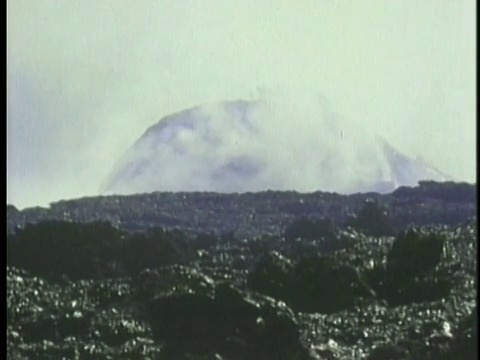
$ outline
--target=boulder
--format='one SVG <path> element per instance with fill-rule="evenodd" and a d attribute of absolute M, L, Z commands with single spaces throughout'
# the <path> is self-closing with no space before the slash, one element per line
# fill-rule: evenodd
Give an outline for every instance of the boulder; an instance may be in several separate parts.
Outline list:
<path fill-rule="evenodd" d="M 370 236 L 391 236 L 394 232 L 390 216 L 385 208 L 379 204 L 376 199 L 367 199 L 357 215 L 352 218 L 350 218 L 347 224 L 359 231 L 361 231 Z"/>
<path fill-rule="evenodd" d="M 261 257 L 253 271 L 247 276 L 247 285 L 250 289 L 275 298 L 276 299 L 285 299 L 288 295 L 291 277 L 294 267 L 292 261 L 275 251 L 273 251 Z"/>
<path fill-rule="evenodd" d="M 215 235 L 214 233 L 199 233 L 195 238 L 193 245 L 196 249 L 208 249 L 213 247 L 218 244 L 219 240 Z"/>
<path fill-rule="evenodd" d="M 415 276 L 423 274 L 429 270 L 433 270 L 440 262 L 443 252 L 445 241 L 443 237 L 437 234 L 429 234 L 423 233 L 414 229 L 411 229 L 399 235 L 393 244 L 391 249 L 387 256 L 387 267 L 388 275 L 397 276 L 397 281 L 407 281 Z"/>
<path fill-rule="evenodd" d="M 475 307 L 473 312 L 465 320 L 460 323 L 458 328 L 457 335 L 453 341 L 450 350 L 448 359 L 474 359 L 478 358 L 478 325 L 477 308 Z"/>
<path fill-rule="evenodd" d="M 185 294 L 192 294 L 212 295 L 214 290 L 214 280 L 197 269 L 180 265 L 171 265 L 153 269 L 144 269 L 136 278 L 134 289 L 136 297 L 141 301 L 148 301 L 155 297 L 184 293 Z"/>
<path fill-rule="evenodd" d="M 325 238 L 334 238 L 336 230 L 333 221 L 330 219 L 323 218 L 321 219 L 311 219 L 303 217 L 293 221 L 285 230 L 284 235 L 286 241 L 289 242 L 293 241 L 298 238 L 304 239 L 317 240 Z"/>
<path fill-rule="evenodd" d="M 339 265 L 331 258 L 323 256 L 315 256 L 313 257 L 305 258 L 298 262 L 294 269 L 291 282 L 289 303 L 295 311 L 306 312 L 332 313 L 353 307 L 359 301 L 363 298 L 375 298 L 376 294 L 364 281 L 359 271 L 355 267 L 344 265 Z"/>
<path fill-rule="evenodd" d="M 165 342 L 169 353 L 176 353 L 179 357 L 182 352 L 193 354 L 195 358 L 215 353 L 228 359 L 310 359 L 310 355 L 299 339 L 299 328 L 294 313 L 285 303 L 257 293 L 240 290 L 226 283 L 216 285 L 214 293 L 180 289 L 176 289 L 168 293 L 163 293 L 155 297 L 150 301 L 147 311 L 152 327 L 154 337 L 159 341 Z"/>
<path fill-rule="evenodd" d="M 447 276 L 434 273 L 435 268 L 439 265 L 443 255 L 445 240 L 441 235 L 424 233 L 414 229 L 411 229 L 406 232 L 400 234 L 394 242 L 391 249 L 387 255 L 387 264 L 385 272 L 385 297 L 388 302 L 393 305 L 406 304 L 414 302 L 431 301 L 447 297 L 453 285 Z"/>
<path fill-rule="evenodd" d="M 386 344 L 375 348 L 369 355 L 368 360 L 407 360 L 411 358 L 411 357 L 407 349 L 403 347 L 396 344 Z"/>

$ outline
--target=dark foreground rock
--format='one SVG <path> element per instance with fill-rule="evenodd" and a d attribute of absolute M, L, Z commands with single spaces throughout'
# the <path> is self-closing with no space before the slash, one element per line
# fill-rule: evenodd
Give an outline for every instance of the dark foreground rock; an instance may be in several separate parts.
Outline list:
<path fill-rule="evenodd" d="M 332 313 L 353 307 L 363 299 L 376 299 L 376 294 L 363 279 L 358 269 L 352 266 L 340 264 L 330 257 L 324 256 L 312 256 L 304 258 L 294 265 L 291 261 L 276 252 L 272 252 L 260 259 L 256 267 L 246 280 L 249 288 L 284 301 L 296 311 L 305 312 Z"/>
<path fill-rule="evenodd" d="M 11 266 L 7 265 L 7 359 L 158 359 L 165 360 L 294 359 L 306 356 L 343 360 L 396 357 L 417 360 L 477 358 L 476 286 L 477 282 L 477 223 L 473 221 L 454 228 L 440 223 L 419 234 L 432 234 L 445 239 L 440 260 L 409 274 L 391 300 L 385 303 L 388 262 L 396 237 L 375 237 L 350 229 L 338 231 L 349 243 L 325 257 L 304 256 L 322 252 L 321 244 L 312 240 L 305 240 L 305 251 L 294 253 L 290 244 L 278 236 L 199 241 L 193 236 L 195 258 L 191 260 L 178 258 L 173 265 L 152 253 L 140 258 L 162 266 L 123 275 L 118 246 L 141 238 L 107 230 L 105 238 L 97 234 L 88 241 L 88 249 L 74 240 L 92 232 L 77 225 L 72 236 L 63 237 L 66 227 L 53 238 L 43 230 L 53 227 L 38 227 L 53 242 L 67 241 L 59 249 L 78 258 L 62 258 L 62 267 L 54 269 L 45 259 L 60 253 L 38 243 L 41 253 L 21 251 L 40 261 L 29 264 L 42 264 L 41 268 L 31 267 L 29 272 Z M 158 241 L 175 242 L 182 234 L 150 232 Z M 419 252 L 416 241 L 412 257 L 395 255 L 399 270 Z M 81 276 L 66 278 L 59 271 L 70 263 Z M 92 264 L 80 260 L 92 254 L 100 260 L 97 268 L 83 268 Z M 159 246 L 155 253 L 165 255 L 177 247 Z M 265 262 L 255 270 L 255 266 L 262 257 Z M 265 294 L 276 291 L 275 300 Z M 34 230 L 31 239 L 40 239 Z M 107 277 L 110 270 L 119 276 Z M 446 217 L 449 211 L 438 208 Z M 393 220 L 402 214 L 392 213 Z M 376 298 L 368 288 L 375 290 Z"/>
<path fill-rule="evenodd" d="M 471 315 L 466 318 L 465 320 L 460 323 L 458 331 L 458 335 L 454 339 L 452 345 L 448 353 L 449 360 L 458 359 L 478 359 L 478 320 L 477 307 L 475 307 Z"/>
<path fill-rule="evenodd" d="M 358 269 L 352 266 L 337 264 L 335 260 L 329 257 L 319 256 L 313 256 L 302 260 L 298 262 L 292 274 L 291 287 L 291 298 L 288 303 L 297 311 L 305 312 L 332 313 L 351 308 L 357 304 L 362 299 L 368 298 L 375 299 L 376 295 L 363 279 Z"/>
<path fill-rule="evenodd" d="M 399 235 L 395 241 L 387 257 L 388 275 L 396 281 L 400 285 L 404 282 L 406 282 L 415 277 L 435 268 L 440 262 L 443 253 L 445 240 L 443 237 L 437 234 L 424 234 L 415 229 L 411 229 L 406 232 Z"/>
<path fill-rule="evenodd" d="M 300 217 L 302 218 L 297 219 L 287 226 L 284 233 L 285 240 L 289 242 L 293 241 L 298 238 L 307 239 L 314 240 L 312 239 L 333 238 L 335 235 L 335 227 L 333 221 L 325 218 L 313 220 L 305 217 Z"/>
<path fill-rule="evenodd" d="M 389 236 L 394 234 L 394 230 L 392 220 L 385 207 L 381 206 L 376 199 L 367 199 L 360 210 L 357 215 L 348 220 L 349 225 L 358 230 L 363 232 L 368 235 L 377 236 Z"/>
<path fill-rule="evenodd" d="M 391 305 L 398 305 L 424 301 L 431 301 L 447 297 L 453 285 L 451 278 L 447 272 L 435 271 L 439 265 L 444 254 L 445 245 L 446 239 L 441 235 L 434 233 L 425 233 L 416 229 L 411 229 L 399 235 L 393 243 L 392 247 L 387 256 L 387 262 L 385 270 L 385 276 L 384 297 Z"/>
<path fill-rule="evenodd" d="M 253 271 L 248 274 L 247 281 L 248 287 L 253 290 L 278 299 L 286 299 L 290 290 L 292 273 L 294 268 L 294 263 L 289 259 L 283 256 L 276 251 L 272 251 L 260 258 Z"/>
<path fill-rule="evenodd" d="M 228 359 L 313 359 L 300 340 L 300 332 L 294 313 L 285 303 L 253 292 L 239 290 L 226 283 L 217 285 L 213 296 L 193 288 L 175 291 L 168 295 L 160 295 L 152 299 L 148 308 L 148 316 L 151 320 L 154 337 L 159 341 L 165 341 L 167 345 L 167 352 L 180 358 L 187 352 L 199 356 L 207 356 L 211 354 L 218 354 Z"/>

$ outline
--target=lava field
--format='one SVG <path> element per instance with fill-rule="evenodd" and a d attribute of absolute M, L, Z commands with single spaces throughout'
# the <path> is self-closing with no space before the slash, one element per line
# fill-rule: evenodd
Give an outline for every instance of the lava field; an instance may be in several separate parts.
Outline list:
<path fill-rule="evenodd" d="M 416 187 L 404 187 L 384 196 L 375 193 L 348 195 L 325 193 L 268 192 L 239 194 L 193 193 L 159 193 L 125 196 L 109 196 L 62 201 L 45 208 L 17 209 L 7 204 L 7 359 L 174 359 L 236 360 L 367 359 L 477 359 L 477 242 L 476 185 L 453 183 L 422 182 Z"/>

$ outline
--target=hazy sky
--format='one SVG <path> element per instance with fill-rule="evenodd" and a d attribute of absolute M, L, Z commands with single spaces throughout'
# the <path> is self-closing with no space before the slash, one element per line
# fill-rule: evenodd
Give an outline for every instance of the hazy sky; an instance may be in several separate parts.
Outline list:
<path fill-rule="evenodd" d="M 97 193 L 101 182 L 112 169 L 114 163 L 147 128 L 165 115 L 194 105 L 222 100 L 251 99 L 262 94 L 263 89 L 285 88 L 300 98 L 313 93 L 323 94 L 341 116 L 375 130 L 405 154 L 422 157 L 458 180 L 475 181 L 476 156 L 475 151 L 476 102 L 475 93 L 475 0 L 401 0 L 249 1 L 72 0 L 15 0 L 7 2 L 7 201 L 21 207 Z"/>

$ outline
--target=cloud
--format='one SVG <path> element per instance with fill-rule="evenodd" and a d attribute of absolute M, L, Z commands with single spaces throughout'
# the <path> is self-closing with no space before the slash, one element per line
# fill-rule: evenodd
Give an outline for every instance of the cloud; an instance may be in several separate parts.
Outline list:
<path fill-rule="evenodd" d="M 420 179 L 443 180 L 443 176 L 407 159 L 400 166 L 391 159 L 394 155 L 383 139 L 373 132 L 343 118 L 332 111 L 331 107 L 324 97 L 306 96 L 299 98 L 286 92 L 269 91 L 267 96 L 258 101 L 238 101 L 209 104 L 168 116 L 146 131 L 120 162 L 102 191 L 109 194 L 127 194 L 157 191 L 200 191 L 237 192 L 275 190 L 294 190 L 308 192 L 321 190 L 348 193 L 379 189 L 389 182 L 390 186 L 415 185 Z"/>
<path fill-rule="evenodd" d="M 285 88 L 300 102 L 303 97 L 322 92 L 332 103 L 332 107 L 349 120 L 375 130 L 401 150 L 411 155 L 421 155 L 441 169 L 460 179 L 471 180 L 475 178 L 475 6 L 473 1 L 438 2 L 434 0 L 397 2 L 366 1 L 353 4 L 348 1 L 324 2 L 306 2 L 297 6 L 285 1 L 244 1 L 237 3 L 210 1 L 157 2 L 145 0 L 141 2 L 92 1 L 16 0 L 7 3 L 7 77 L 9 108 L 7 115 L 8 137 L 8 200 L 20 206 L 43 204 L 62 198 L 97 194 L 98 185 L 110 170 L 113 163 L 145 129 L 165 115 L 197 105 L 229 99 L 252 99 L 258 97 L 260 88 Z M 282 129 L 271 129 L 272 134 L 301 138 L 297 130 L 281 134 Z"/>

